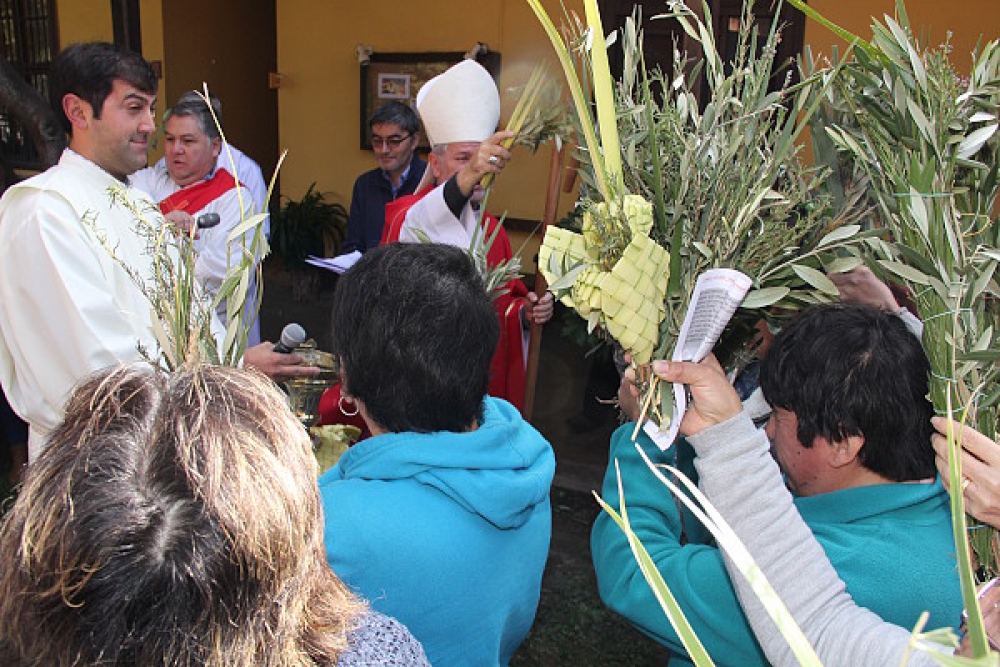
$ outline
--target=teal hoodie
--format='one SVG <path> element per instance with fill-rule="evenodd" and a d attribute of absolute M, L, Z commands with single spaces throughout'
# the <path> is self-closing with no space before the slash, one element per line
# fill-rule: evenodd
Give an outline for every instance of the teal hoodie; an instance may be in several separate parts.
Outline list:
<path fill-rule="evenodd" d="M 356 444 L 319 481 L 325 516 L 325 541 L 329 564 L 347 585 L 369 601 L 375 610 L 401 620 L 423 645 L 430 662 L 437 667 L 452 665 L 505 665 L 528 632 L 535 616 L 551 533 L 550 487 L 556 466 L 550 444 L 507 402 L 488 397 L 485 401 L 483 424 L 471 432 L 396 433 L 377 436 Z"/>

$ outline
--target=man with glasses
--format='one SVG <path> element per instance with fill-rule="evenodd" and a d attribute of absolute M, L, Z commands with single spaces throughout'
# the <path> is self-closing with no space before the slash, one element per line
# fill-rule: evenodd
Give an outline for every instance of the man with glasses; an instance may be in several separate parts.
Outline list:
<path fill-rule="evenodd" d="M 400 102 L 392 101 L 381 106 L 374 112 L 369 123 L 373 148 L 379 167 L 363 174 L 356 180 L 353 191 L 347 232 L 342 252 L 347 253 L 357 250 L 362 253 L 379 246 L 383 231 L 386 204 L 401 196 L 413 193 L 425 172 L 426 163 L 414 154 L 420 137 L 418 116 L 410 107 Z"/>

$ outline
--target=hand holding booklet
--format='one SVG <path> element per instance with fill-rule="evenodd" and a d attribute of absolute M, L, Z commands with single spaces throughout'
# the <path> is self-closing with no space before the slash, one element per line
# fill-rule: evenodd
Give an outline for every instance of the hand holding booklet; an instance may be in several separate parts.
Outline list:
<path fill-rule="evenodd" d="M 362 256 L 361 252 L 356 250 L 349 253 L 344 254 L 331 258 L 323 258 L 310 255 L 305 261 L 309 264 L 332 271 L 338 274 L 343 274 L 355 264 Z"/>
<path fill-rule="evenodd" d="M 687 361 L 700 362 L 709 354 L 752 285 L 752 280 L 741 272 L 730 269 L 710 269 L 698 277 L 672 356 L 672 361 Z M 668 449 L 676 438 L 687 407 L 687 392 L 683 385 L 675 383 L 673 387 L 673 411 L 668 430 L 665 432 L 652 421 L 647 421 L 642 428 L 662 451 Z"/>

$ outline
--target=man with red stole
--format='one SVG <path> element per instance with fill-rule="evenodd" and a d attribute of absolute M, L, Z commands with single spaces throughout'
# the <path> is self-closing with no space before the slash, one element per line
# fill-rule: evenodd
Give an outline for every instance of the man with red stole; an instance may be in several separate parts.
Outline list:
<path fill-rule="evenodd" d="M 506 232 L 495 217 L 478 209 L 484 193 L 480 183 L 486 175 L 500 173 L 512 155 L 500 143 L 512 134 L 506 131 L 496 132 L 500 109 L 499 93 L 491 75 L 475 61 L 466 60 L 427 82 L 419 91 L 415 104 L 432 147 L 425 176 L 431 175 L 433 182 L 412 195 L 395 200 L 387 205 L 383 243 L 431 241 L 468 248 L 485 243 L 498 231 L 486 257 L 491 267 L 514 256 Z M 493 301 L 501 324 L 501 338 L 492 360 L 489 394 L 506 400 L 523 411 L 527 343 L 526 333 L 532 323 L 544 324 L 553 316 L 553 297 L 549 292 L 540 299 L 518 279 L 507 284 L 507 293 Z"/>
<path fill-rule="evenodd" d="M 251 217 L 254 207 L 252 195 L 228 170 L 216 166 L 222 144 L 219 130 L 206 103 L 202 99 L 185 96 L 168 112 L 165 127 L 165 161 L 134 173 L 129 179 L 133 186 L 146 192 L 157 202 L 166 219 L 188 234 L 194 229 L 194 248 L 198 255 L 194 274 L 213 298 L 221 286 L 228 269 L 239 262 L 246 245 L 248 251 L 253 232 L 249 230 L 240 238 L 229 241 L 228 236 L 244 217 Z M 197 229 L 197 219 L 211 213 L 217 214 L 220 220 L 214 227 Z M 255 319 L 249 331 L 247 346 L 253 346 L 260 342 L 259 319 Z M 225 304 L 220 304 L 218 312 L 221 321 L 226 322 Z M 247 299 L 255 298 L 255 289 Z"/>

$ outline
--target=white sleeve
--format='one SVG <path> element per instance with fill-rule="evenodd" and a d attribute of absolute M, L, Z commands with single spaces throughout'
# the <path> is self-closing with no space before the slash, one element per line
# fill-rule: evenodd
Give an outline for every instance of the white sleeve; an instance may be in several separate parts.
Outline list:
<path fill-rule="evenodd" d="M 462 219 L 457 219 L 445 201 L 443 185 L 437 187 L 419 200 L 408 210 L 400 231 L 399 238 L 400 242 L 416 243 L 424 241 L 423 236 L 433 242 L 456 246 L 465 249 L 469 248 L 472 240 L 468 229 L 472 229 L 477 224 L 471 208 L 468 204 L 462 209 Z M 469 227 L 470 219 L 473 227 Z"/>
<path fill-rule="evenodd" d="M 150 307 L 144 299 L 135 297 L 138 291 L 104 248 L 97 245 L 82 225 L 73 207 L 57 193 L 30 190 L 7 194 L 12 198 L 3 211 L 4 222 L 0 242 L 7 251 L 0 265 L 0 301 L 3 305 L 0 315 L 0 364 L 8 397 L 16 411 L 31 424 L 33 431 L 44 436 L 58 424 L 71 388 L 84 376 L 120 362 L 141 361 L 140 344 L 153 356 L 158 350 L 150 329 L 150 311 L 136 312 Z"/>
<path fill-rule="evenodd" d="M 887 622 L 854 602 L 824 551 L 797 510 L 770 451 L 764 430 L 756 430 L 746 412 L 689 438 L 697 454 L 695 461 L 702 490 L 740 537 L 817 652 L 822 662 L 828 665 L 899 665 L 910 639 L 910 632 Z M 724 561 L 745 613 L 764 651 L 772 665 L 793 667 L 800 664 L 750 586 L 729 558 Z M 929 656 L 920 652 L 912 654 L 906 665 L 924 667 L 938 664 Z"/>
<path fill-rule="evenodd" d="M 258 163 L 237 148 L 228 143 L 224 143 L 217 159 L 216 166 L 236 175 L 238 179 L 249 191 L 253 204 L 254 211 L 259 212 L 265 210 L 265 201 L 267 189 L 267 183 L 264 178 L 263 173 Z M 269 233 L 269 227 L 266 221 L 265 226 L 265 233 Z"/>
<path fill-rule="evenodd" d="M 261 169 L 257 163 L 244 154 L 237 163 L 237 177 L 242 184 L 249 190 L 253 203 L 254 210 L 259 212 L 264 210 L 264 206 L 267 188 L 266 183 Z"/>

